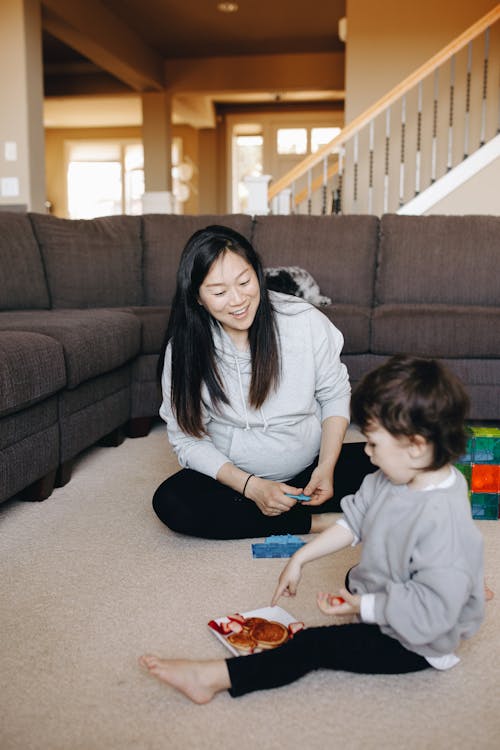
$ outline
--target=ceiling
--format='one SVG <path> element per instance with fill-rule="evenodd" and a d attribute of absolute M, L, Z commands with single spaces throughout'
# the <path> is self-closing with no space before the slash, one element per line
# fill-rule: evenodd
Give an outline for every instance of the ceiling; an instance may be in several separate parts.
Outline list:
<path fill-rule="evenodd" d="M 309 0 L 306 6 L 302 0 L 237 0 L 238 10 L 232 13 L 219 12 L 217 0 L 42 0 L 43 57 L 46 104 L 46 125 L 54 127 L 129 125 L 140 124 L 140 96 L 143 91 L 160 90 L 165 86 L 164 62 L 185 61 L 194 58 L 323 53 L 344 53 L 344 45 L 338 37 L 338 22 L 345 14 L 346 0 Z M 219 100 L 252 103 L 278 101 L 277 92 L 263 90 L 219 93 Z M 279 90 L 279 102 L 340 99 L 343 93 L 338 91 L 293 91 Z M 174 121 L 182 121 L 185 113 L 207 112 L 206 91 L 201 104 L 191 92 L 187 103 L 185 94 L 179 97 L 178 112 L 174 111 Z M 102 97 L 113 97 L 114 107 L 104 107 Z M 203 115 L 199 124 L 194 113 L 192 125 L 203 126 Z M 215 91 L 209 98 L 212 106 L 218 97 Z"/>

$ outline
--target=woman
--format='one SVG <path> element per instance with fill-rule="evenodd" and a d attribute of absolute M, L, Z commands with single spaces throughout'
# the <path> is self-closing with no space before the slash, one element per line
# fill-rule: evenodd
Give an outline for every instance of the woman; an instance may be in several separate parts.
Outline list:
<path fill-rule="evenodd" d="M 346 368 L 339 360 L 344 337 L 324 315 L 305 301 L 267 290 L 261 262 L 250 243 L 241 235 L 226 227 L 212 226 L 194 233 L 182 253 L 167 334 L 162 380 L 163 402 L 159 413 L 167 425 L 168 437 L 183 469 L 165 481 L 156 492 L 152 503 L 159 518 L 174 531 L 201 537 L 225 539 L 320 531 L 332 521 L 324 511 L 339 508 L 326 503 L 333 495 L 333 477 L 349 418 L 350 387 Z M 360 449 L 358 470 L 353 472 L 348 454 L 339 461 L 336 472 L 337 490 L 334 500 L 357 489 L 369 466 Z M 291 496 L 303 493 L 311 499 L 302 503 Z"/>

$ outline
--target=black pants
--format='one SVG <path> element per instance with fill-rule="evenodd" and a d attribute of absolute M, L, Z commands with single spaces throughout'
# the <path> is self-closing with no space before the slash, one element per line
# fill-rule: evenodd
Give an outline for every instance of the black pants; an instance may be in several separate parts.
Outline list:
<path fill-rule="evenodd" d="M 230 658 L 227 663 L 231 683 L 230 694 L 235 697 L 257 690 L 274 688 L 293 682 L 311 671 L 322 668 L 368 674 L 399 674 L 420 671 L 431 667 L 425 658 L 406 649 L 396 640 L 382 633 L 377 625 L 361 623 L 308 628 L 296 634 L 293 639 L 278 648 L 252 655 Z"/>
<path fill-rule="evenodd" d="M 311 525 L 311 513 L 340 512 L 340 500 L 346 495 L 357 491 L 365 475 L 375 470 L 363 450 L 364 443 L 345 443 L 342 448 L 334 475 L 334 497 L 320 506 L 312 507 L 298 503 L 289 511 L 278 516 L 265 516 L 254 502 L 243 497 L 234 490 L 201 473 L 184 469 L 169 478 L 158 487 L 153 498 L 153 507 L 160 520 L 172 530 L 183 534 L 214 539 L 230 539 L 260 537 L 276 534 L 294 533 L 309 533 Z M 295 487 L 305 487 L 316 463 L 286 482 Z"/>

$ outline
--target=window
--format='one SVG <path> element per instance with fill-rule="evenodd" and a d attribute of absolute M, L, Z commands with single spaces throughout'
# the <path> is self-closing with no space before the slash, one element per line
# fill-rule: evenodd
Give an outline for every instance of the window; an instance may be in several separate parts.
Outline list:
<path fill-rule="evenodd" d="M 341 131 L 341 127 L 315 127 L 311 129 L 311 152 L 314 153 L 318 151 L 322 146 L 328 143 L 336 137 Z"/>
<path fill-rule="evenodd" d="M 309 152 L 314 153 L 318 151 L 320 147 L 332 140 L 340 131 L 340 127 L 318 127 L 304 128 L 279 128 L 277 131 L 277 153 L 280 155 L 305 155 Z M 310 147 L 308 147 L 308 137 L 310 140 Z"/>
<path fill-rule="evenodd" d="M 307 152 L 307 141 L 308 133 L 307 128 L 279 128 L 277 131 L 277 150 L 278 154 L 283 155 L 293 154 L 296 155 L 305 155 Z"/>
<path fill-rule="evenodd" d="M 69 143 L 67 181 L 69 217 L 73 219 L 83 219 L 116 214 L 140 214 L 142 210 L 142 196 L 144 192 L 143 146 L 140 142 L 85 141 Z"/>

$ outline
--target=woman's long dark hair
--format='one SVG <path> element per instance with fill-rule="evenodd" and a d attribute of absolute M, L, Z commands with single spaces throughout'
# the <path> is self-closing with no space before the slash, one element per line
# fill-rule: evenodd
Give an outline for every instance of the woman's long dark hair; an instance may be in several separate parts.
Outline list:
<path fill-rule="evenodd" d="M 214 406 L 228 402 L 217 367 L 211 327 L 213 318 L 199 302 L 199 289 L 215 260 L 224 252 L 228 250 L 235 252 L 249 263 L 256 273 L 260 289 L 260 302 L 253 322 L 249 330 L 249 338 L 252 366 L 249 400 L 252 406 L 259 409 L 271 390 L 278 385 L 280 374 L 279 345 L 274 314 L 268 295 L 261 261 L 249 241 L 239 233 L 224 226 L 212 225 L 195 233 L 188 241 L 182 253 L 177 274 L 177 284 L 163 348 L 160 355 L 159 374 L 163 371 L 164 355 L 167 345 L 171 342 L 172 356 L 171 401 L 178 423 L 183 431 L 197 437 L 203 436 L 204 432 L 201 415 L 201 390 L 204 382 Z"/>

